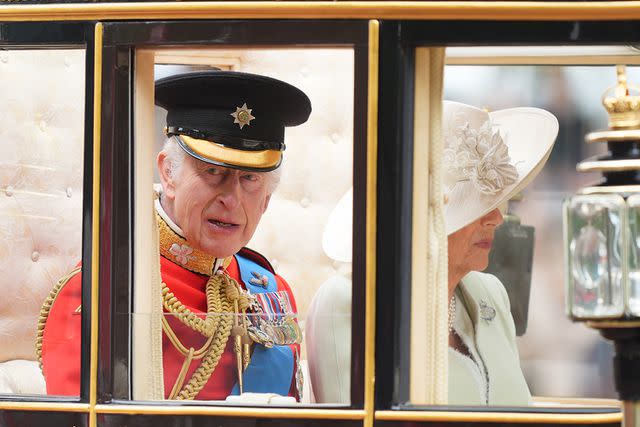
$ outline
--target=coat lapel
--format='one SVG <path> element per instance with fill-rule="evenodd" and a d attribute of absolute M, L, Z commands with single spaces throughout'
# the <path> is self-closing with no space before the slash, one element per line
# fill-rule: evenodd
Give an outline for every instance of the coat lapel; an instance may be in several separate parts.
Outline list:
<path fill-rule="evenodd" d="M 513 323 L 509 310 L 502 300 L 499 287 L 503 287 L 495 277 L 477 272 L 473 272 L 464 277 L 460 286 L 466 307 L 475 327 L 475 343 L 477 351 L 483 362 L 488 375 L 488 400 L 490 405 L 497 401 L 507 405 L 512 401 L 516 404 L 522 404 L 528 401 L 529 397 L 528 388 L 521 372 L 518 353 L 515 349 L 515 339 Z"/>

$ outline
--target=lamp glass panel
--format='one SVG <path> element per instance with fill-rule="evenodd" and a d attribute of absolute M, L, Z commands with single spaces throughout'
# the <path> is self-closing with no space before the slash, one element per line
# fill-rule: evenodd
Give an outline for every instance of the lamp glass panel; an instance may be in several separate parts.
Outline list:
<path fill-rule="evenodd" d="M 567 229 L 568 235 L 567 255 L 571 313 L 575 318 L 608 318 L 621 316 L 624 310 L 623 297 L 623 289 L 625 276 L 623 263 L 624 257 L 623 231 L 625 227 L 625 201 L 620 195 L 579 195 L 570 199 L 567 204 Z"/>
<path fill-rule="evenodd" d="M 628 209 L 629 234 L 628 241 L 628 301 L 627 299 L 629 314 L 640 316 L 640 220 L 640 194 L 636 194 L 628 197 L 627 201 Z"/>

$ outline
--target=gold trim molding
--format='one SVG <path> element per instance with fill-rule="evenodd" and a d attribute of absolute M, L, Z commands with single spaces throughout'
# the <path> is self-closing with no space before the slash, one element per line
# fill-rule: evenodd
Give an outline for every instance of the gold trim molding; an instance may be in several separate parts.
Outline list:
<path fill-rule="evenodd" d="M 21 5 L 11 4 L 0 6 L 0 21 L 49 21 L 163 19 L 395 19 L 422 20 L 520 20 L 529 21 L 542 20 L 549 21 L 572 20 L 627 20 L 640 19 L 640 1 L 609 2 L 605 1 L 587 2 L 489 1 L 485 2 L 463 1 L 442 2 L 438 1 L 335 1 L 319 1 L 315 2 L 295 1 L 272 2 L 268 1 L 226 1 L 222 2 L 172 2 L 76 4 Z"/>
<path fill-rule="evenodd" d="M 366 197 L 366 219 L 365 300 L 365 318 L 364 405 L 365 415 L 363 426 L 370 427 L 374 426 L 374 417 L 375 405 L 374 396 L 375 374 L 376 301 L 376 251 L 377 203 L 377 164 L 378 142 L 377 133 L 378 125 L 379 33 L 379 20 L 370 20 L 368 30 L 368 77 L 367 100 L 367 148 Z"/>
<path fill-rule="evenodd" d="M 596 186 L 586 187 L 580 190 L 579 190 L 578 194 L 587 195 L 596 194 L 627 193 L 640 193 L 640 185 L 627 185 L 625 186 Z"/>
<path fill-rule="evenodd" d="M 628 130 L 612 130 L 598 131 L 587 134 L 585 138 L 585 143 L 606 142 L 615 142 L 633 140 L 640 140 L 640 129 L 630 129 Z"/>
<path fill-rule="evenodd" d="M 622 159 L 620 160 L 588 160 L 577 164 L 576 169 L 579 172 L 611 171 L 617 171 L 640 170 L 640 159 Z"/>
<path fill-rule="evenodd" d="M 102 404 L 95 405 L 95 412 L 102 414 L 134 414 L 157 415 L 207 415 L 239 417 L 298 419 L 326 419 L 349 420 L 363 420 L 365 416 L 365 410 L 351 410 L 292 408 L 276 408 L 249 406 L 251 407 L 201 406 L 181 406 L 171 405 L 165 401 L 162 406 L 146 405 Z"/>
<path fill-rule="evenodd" d="M 64 412 L 87 413 L 90 411 L 90 405 L 88 404 L 73 403 L 53 402 L 26 402 L 2 401 L 0 404 L 0 410 L 23 411 L 36 411 L 59 412 Z"/>
<path fill-rule="evenodd" d="M 376 420 L 393 421 L 418 421 L 441 422 L 481 422 L 504 423 L 525 423 L 548 424 L 593 424 L 620 423 L 622 420 L 622 412 L 617 412 L 602 414 L 564 414 L 534 413 L 470 412 L 410 411 L 396 410 L 398 411 L 377 411 L 375 415 Z"/>
<path fill-rule="evenodd" d="M 94 44 L 95 48 L 94 61 L 94 92 L 93 117 L 94 121 L 93 136 L 93 154 L 92 221 L 91 276 L 91 298 L 90 313 L 91 319 L 90 354 L 89 405 L 90 409 L 89 418 L 89 427 L 97 427 L 96 413 L 94 409 L 97 399 L 98 353 L 98 320 L 99 292 L 100 250 L 100 198 L 101 134 L 102 61 L 103 27 L 102 23 L 96 23 L 94 31 L 95 37 Z"/>
<path fill-rule="evenodd" d="M 627 321 L 623 320 L 611 320 L 607 321 L 597 320 L 586 321 L 587 326 L 594 329 L 613 328 L 636 328 L 640 327 L 640 320 Z"/>

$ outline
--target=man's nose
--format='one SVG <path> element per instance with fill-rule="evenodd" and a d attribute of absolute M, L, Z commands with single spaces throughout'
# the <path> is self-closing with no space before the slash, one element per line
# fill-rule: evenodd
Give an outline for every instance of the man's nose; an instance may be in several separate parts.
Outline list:
<path fill-rule="evenodd" d="M 233 208 L 237 206 L 239 202 L 241 187 L 239 177 L 234 174 L 228 174 L 225 178 L 219 185 L 219 192 L 217 197 L 219 202 L 229 208 Z"/>
<path fill-rule="evenodd" d="M 500 210 L 501 209 L 496 208 L 488 213 L 482 217 L 482 224 L 488 226 L 492 226 L 496 227 L 503 223 L 503 216 Z"/>

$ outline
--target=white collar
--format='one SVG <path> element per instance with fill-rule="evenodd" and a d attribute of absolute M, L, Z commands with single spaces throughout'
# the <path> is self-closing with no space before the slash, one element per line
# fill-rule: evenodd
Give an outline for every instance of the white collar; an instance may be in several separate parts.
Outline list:
<path fill-rule="evenodd" d="M 171 219 L 162 206 L 160 202 L 162 191 L 162 186 L 159 184 L 154 184 L 154 191 L 157 196 L 155 200 L 155 208 L 157 212 L 160 216 L 167 224 L 171 229 L 181 237 L 184 238 L 184 234 L 179 226 Z"/>

